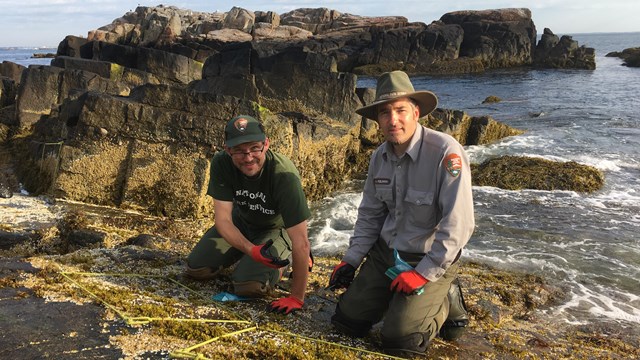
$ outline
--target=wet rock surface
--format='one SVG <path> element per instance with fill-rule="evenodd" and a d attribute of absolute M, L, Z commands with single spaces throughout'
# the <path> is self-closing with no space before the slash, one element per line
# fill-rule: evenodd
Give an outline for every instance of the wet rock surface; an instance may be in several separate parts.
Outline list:
<path fill-rule="evenodd" d="M 83 358 L 163 359 L 218 336 L 235 333 L 227 339 L 221 338 L 191 352 L 192 357 L 248 359 L 264 358 L 351 359 L 367 355 L 372 359 L 383 359 L 379 345 L 379 325 L 363 339 L 350 338 L 336 333 L 329 321 L 340 293 L 326 290 L 330 273 L 340 258 L 316 257 L 303 310 L 290 317 L 264 312 L 269 299 L 221 303 L 210 300 L 217 293 L 231 291 L 230 271 L 223 271 L 217 279 L 199 283 L 183 276 L 186 256 L 210 223 L 197 220 L 177 221 L 109 208 L 77 203 L 57 203 L 58 221 L 54 224 L 31 224 L 29 228 L 38 228 L 37 236 L 22 244 L 0 250 L 0 325 L 4 331 L 0 338 L 0 356 L 8 358 Z M 595 318 L 587 325 L 573 325 L 554 318 L 552 308 L 568 300 L 562 287 L 536 275 L 506 271 L 467 261 L 463 258 L 459 276 L 471 321 L 461 338 L 454 342 L 437 339 L 430 345 L 427 356 L 434 358 L 476 359 L 481 358 L 516 359 L 523 358 L 632 358 L 640 356 L 637 325 L 621 322 L 613 323 Z M 94 243 L 80 248 L 69 247 L 65 235 L 85 232 L 105 233 L 108 240 L 96 248 Z M 171 320 L 171 319 L 249 320 L 241 324 L 202 323 Z M 290 282 L 286 276 L 275 296 L 286 295 Z M 258 329 L 236 333 L 256 325 Z"/>
<path fill-rule="evenodd" d="M 38 276 L 41 271 L 22 259 L 0 257 L 0 323 L 2 327 L 0 338 L 0 357 L 6 359 L 35 359 L 40 358 L 95 359 L 102 358 L 113 359 L 122 357 L 122 351 L 109 344 L 110 329 L 103 327 L 104 308 L 96 304 L 88 304 L 80 305 L 68 300 L 61 301 L 51 300 L 39 296 L 38 290 L 21 284 L 25 275 Z"/>

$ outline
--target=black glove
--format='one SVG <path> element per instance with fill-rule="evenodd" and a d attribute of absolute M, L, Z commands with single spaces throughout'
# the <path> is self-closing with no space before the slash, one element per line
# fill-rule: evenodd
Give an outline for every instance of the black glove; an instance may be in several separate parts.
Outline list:
<path fill-rule="evenodd" d="M 343 288 L 346 288 L 350 285 L 354 278 L 356 269 L 348 263 L 343 261 L 335 267 L 331 275 L 329 283 L 329 288 L 332 290 Z"/>

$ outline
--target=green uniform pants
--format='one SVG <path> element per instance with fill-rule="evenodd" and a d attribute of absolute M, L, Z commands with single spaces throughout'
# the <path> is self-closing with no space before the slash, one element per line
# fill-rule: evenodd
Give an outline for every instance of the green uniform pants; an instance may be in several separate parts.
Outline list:
<path fill-rule="evenodd" d="M 455 279 L 459 266 L 457 262 L 450 266 L 442 277 L 434 282 L 428 282 L 421 295 L 406 295 L 390 291 L 391 279 L 385 275 L 385 271 L 394 264 L 393 251 L 380 239 L 373 247 L 355 279 L 340 298 L 333 321 L 339 328 L 346 329 L 348 333 L 364 336 L 373 325 L 384 318 L 382 329 L 383 347 L 401 348 L 406 347 L 410 350 L 423 349 L 436 336 L 448 316 L 449 306 L 447 296 L 451 283 Z M 402 259 L 414 267 L 425 255 L 399 252 Z M 415 345 L 403 346 L 408 342 Z M 415 337 L 420 339 L 416 344 Z"/>
<path fill-rule="evenodd" d="M 257 282 L 272 290 L 281 278 L 281 270 L 273 269 L 255 261 L 249 256 L 234 248 L 220 235 L 214 226 L 207 231 L 192 250 L 187 259 L 187 264 L 189 268 L 195 269 L 208 267 L 214 272 L 238 263 L 232 274 L 232 280 L 235 285 L 250 282 Z M 255 245 L 264 244 L 269 240 L 273 240 L 273 244 L 270 248 L 271 255 L 283 259 L 290 257 L 292 246 L 290 239 L 285 229 L 276 229 L 259 232 L 252 231 L 236 224 L 245 237 Z"/>

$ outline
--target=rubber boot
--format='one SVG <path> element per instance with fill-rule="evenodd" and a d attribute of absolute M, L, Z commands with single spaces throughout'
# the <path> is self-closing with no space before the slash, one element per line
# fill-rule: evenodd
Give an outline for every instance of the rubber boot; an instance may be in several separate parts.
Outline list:
<path fill-rule="evenodd" d="M 469 319 L 467 309 L 462 292 L 459 280 L 456 278 L 451 284 L 448 294 L 449 306 L 449 314 L 440 331 L 440 336 L 445 340 L 452 341 L 458 339 L 463 333 L 465 328 L 469 323 Z"/>

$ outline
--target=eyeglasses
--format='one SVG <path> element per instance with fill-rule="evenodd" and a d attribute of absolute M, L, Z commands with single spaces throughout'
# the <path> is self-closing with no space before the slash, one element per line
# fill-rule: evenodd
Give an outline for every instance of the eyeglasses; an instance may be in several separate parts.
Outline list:
<path fill-rule="evenodd" d="M 243 159 L 245 156 L 250 155 L 253 157 L 256 157 L 260 155 L 263 151 L 265 147 L 265 145 L 263 142 L 262 147 L 255 146 L 249 149 L 250 150 L 245 152 L 239 151 L 230 151 L 230 155 L 234 158 L 239 159 Z"/>

